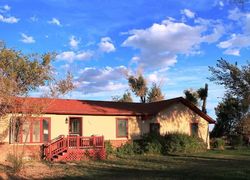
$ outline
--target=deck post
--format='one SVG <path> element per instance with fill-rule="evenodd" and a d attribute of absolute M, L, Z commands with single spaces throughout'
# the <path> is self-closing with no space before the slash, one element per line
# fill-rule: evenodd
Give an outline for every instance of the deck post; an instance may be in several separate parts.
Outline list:
<path fill-rule="evenodd" d="M 76 136 L 77 146 L 77 151 L 79 148 L 79 136 Z"/>
<path fill-rule="evenodd" d="M 49 159 L 53 158 L 51 156 L 51 146 L 49 146 Z"/>
<path fill-rule="evenodd" d="M 69 135 L 67 135 L 67 149 L 69 149 Z"/>
<path fill-rule="evenodd" d="M 102 147 L 104 147 L 104 136 L 102 136 Z"/>
<path fill-rule="evenodd" d="M 95 148 L 96 144 L 96 140 L 95 136 L 91 136 L 93 137 L 93 148 Z"/>

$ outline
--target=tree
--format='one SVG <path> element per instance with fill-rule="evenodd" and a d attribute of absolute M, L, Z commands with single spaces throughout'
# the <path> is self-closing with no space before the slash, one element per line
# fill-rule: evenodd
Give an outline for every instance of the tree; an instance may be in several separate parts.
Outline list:
<path fill-rule="evenodd" d="M 19 51 L 13 50 L 15 49 L 6 48 L 5 44 L 0 43 L 0 121 L 1 127 L 0 136 L 0 140 L 4 139 L 8 133 L 8 130 L 11 126 L 11 131 L 15 136 L 13 143 L 14 143 L 13 150 L 13 163 L 18 163 L 18 161 L 22 162 L 22 159 L 24 154 L 25 148 L 21 148 L 21 152 L 18 152 L 19 147 L 18 144 L 18 139 L 20 128 L 25 123 L 29 123 L 29 127 L 33 119 L 42 115 L 44 108 L 52 102 L 35 101 L 32 103 L 26 101 L 26 97 L 28 97 L 30 92 L 42 86 L 53 85 L 50 87 L 54 87 L 57 95 L 61 94 L 65 94 L 73 89 L 72 76 L 71 74 L 68 74 L 65 80 L 56 81 L 52 70 L 51 61 L 56 56 L 52 53 L 48 53 L 41 55 L 38 54 L 26 55 Z"/>
<path fill-rule="evenodd" d="M 197 106 L 198 104 L 198 96 L 197 92 L 192 90 L 193 89 L 188 89 L 190 90 L 184 90 L 185 98 L 186 99 L 192 103 Z"/>
<path fill-rule="evenodd" d="M 151 102 L 160 101 L 164 99 L 164 95 L 163 95 L 159 86 L 160 85 L 158 85 L 155 83 L 153 83 L 152 86 L 147 95 L 147 102 Z"/>
<path fill-rule="evenodd" d="M 202 106 L 202 112 L 207 113 L 206 106 L 206 102 L 208 95 L 208 84 L 205 84 L 205 88 L 201 88 L 197 90 L 198 97 L 203 101 Z"/>
<path fill-rule="evenodd" d="M 118 102 L 133 102 L 133 100 L 131 96 L 131 93 L 127 91 L 128 92 L 126 92 L 121 96 L 123 97 L 116 96 L 112 97 L 112 100 Z"/>
<path fill-rule="evenodd" d="M 140 97 L 140 101 L 143 103 L 146 103 L 146 97 L 148 90 L 146 81 L 144 77 L 143 77 L 140 73 L 138 77 L 134 76 L 132 76 L 132 75 L 128 77 L 128 83 L 132 91 L 133 92 L 134 92 L 136 96 Z"/>
<path fill-rule="evenodd" d="M 223 100 L 216 109 L 216 112 L 218 121 L 218 125 L 216 125 L 214 131 L 217 132 L 221 131 L 225 134 L 219 134 L 222 135 L 232 133 L 241 133 L 238 128 L 238 127 L 242 120 L 249 116 L 250 112 L 250 64 L 249 62 L 245 65 L 238 67 L 237 63 L 232 64 L 223 59 L 219 59 L 215 67 L 209 67 L 210 72 L 211 70 L 212 75 L 209 79 L 217 84 L 223 85 L 226 90 L 225 96 Z"/>
<path fill-rule="evenodd" d="M 73 90 L 75 87 L 75 85 L 73 83 L 73 75 L 69 72 L 67 72 L 66 78 L 61 80 L 56 81 L 53 85 L 52 83 L 50 87 L 51 95 L 52 97 L 56 97 L 60 95 L 64 95 L 68 93 L 68 92 Z"/>
<path fill-rule="evenodd" d="M 215 109 L 215 111 L 217 118 L 216 117 L 217 122 L 212 132 L 211 131 L 211 136 L 216 137 L 227 136 L 233 134 L 239 134 L 238 128 L 240 125 L 240 119 L 242 118 L 241 109 L 242 108 L 241 105 L 240 101 L 236 98 L 230 95 L 226 95 L 223 99 L 218 105 Z"/>
<path fill-rule="evenodd" d="M 10 93 L 14 93 L 16 95 L 23 95 L 30 91 L 35 89 L 39 86 L 45 85 L 48 81 L 52 80 L 52 68 L 50 64 L 54 54 L 47 53 L 43 55 L 38 55 L 36 54 L 27 56 L 23 54 L 19 51 L 14 50 L 3 47 L 0 51 L 0 77 L 3 83 L 8 86 L 15 86 L 15 89 Z"/>
<path fill-rule="evenodd" d="M 209 67 L 209 71 L 213 74 L 212 75 L 209 79 L 217 84 L 222 85 L 223 85 L 226 90 L 226 93 L 234 96 L 237 97 L 246 108 L 245 110 L 249 109 L 250 101 L 250 64 L 248 61 L 247 65 L 241 66 L 241 68 L 237 67 L 237 63 L 233 64 L 231 64 L 225 60 L 221 59 L 217 61 L 216 67 Z"/>

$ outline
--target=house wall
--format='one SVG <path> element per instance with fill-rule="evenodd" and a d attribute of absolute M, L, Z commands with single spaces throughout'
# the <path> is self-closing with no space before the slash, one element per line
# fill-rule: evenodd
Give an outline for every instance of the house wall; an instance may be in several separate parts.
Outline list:
<path fill-rule="evenodd" d="M 137 119 L 137 117 L 125 116 L 89 116 L 69 115 L 71 116 L 65 115 L 56 115 L 48 114 L 43 117 L 47 117 L 51 118 L 51 139 L 53 139 L 59 136 L 60 135 L 67 135 L 69 131 L 69 124 L 65 122 L 66 118 L 75 117 L 81 117 L 82 119 L 82 132 L 83 136 L 99 135 L 103 135 L 105 139 L 106 140 L 110 140 L 116 146 L 118 144 L 126 142 L 129 139 L 135 139 L 140 137 L 140 123 L 141 125 L 140 120 Z M 128 119 L 128 137 L 126 138 L 122 138 L 116 137 L 116 119 L 118 118 L 123 118 Z"/>
<path fill-rule="evenodd" d="M 204 119 L 186 106 L 181 103 L 178 103 L 162 111 L 156 116 L 143 123 L 143 132 L 145 133 L 149 132 L 149 128 L 148 128 L 150 123 L 156 123 L 156 122 L 160 123 L 160 134 L 164 134 L 172 132 L 176 132 L 183 133 L 191 135 L 191 123 L 198 123 L 198 136 L 203 139 L 205 143 L 206 143 L 208 148 L 210 148 L 209 137 L 209 131 L 208 129 L 209 123 Z"/>
<path fill-rule="evenodd" d="M 61 135 L 67 135 L 69 131 L 69 122 L 67 123 L 65 122 L 66 118 L 75 117 L 82 117 L 82 130 L 83 136 L 99 135 L 103 135 L 106 140 L 110 140 L 114 146 L 118 146 L 121 144 L 126 142 L 127 140 L 140 138 L 140 135 L 144 134 L 149 132 L 149 124 L 155 122 L 160 122 L 160 133 L 163 134 L 171 132 L 177 132 L 190 134 L 191 132 L 190 123 L 198 123 L 199 129 L 199 136 L 207 143 L 209 147 L 208 122 L 184 105 L 180 103 L 178 103 L 162 111 L 156 116 L 152 118 L 145 120 L 141 121 L 138 117 L 132 116 L 100 116 L 86 115 L 82 116 L 76 115 L 63 115 L 47 114 L 43 116 L 51 119 L 51 140 Z M 122 138 L 116 137 L 116 118 L 128 118 L 128 137 Z M 5 137 L 5 142 L 9 141 L 9 137 Z M 4 127 L 0 126 L 0 131 Z"/>
<path fill-rule="evenodd" d="M 9 123 L 9 117 L 7 116 L 5 117 L 1 117 L 0 120 L 0 143 L 3 142 L 8 142 L 9 138 L 9 129 L 8 131 Z"/>

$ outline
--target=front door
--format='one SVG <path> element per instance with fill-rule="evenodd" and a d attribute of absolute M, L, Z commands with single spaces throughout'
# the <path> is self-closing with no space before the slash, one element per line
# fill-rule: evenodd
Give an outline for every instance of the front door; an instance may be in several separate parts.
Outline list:
<path fill-rule="evenodd" d="M 78 117 L 71 117 L 69 120 L 69 135 L 77 135 L 82 136 L 82 118 Z"/>

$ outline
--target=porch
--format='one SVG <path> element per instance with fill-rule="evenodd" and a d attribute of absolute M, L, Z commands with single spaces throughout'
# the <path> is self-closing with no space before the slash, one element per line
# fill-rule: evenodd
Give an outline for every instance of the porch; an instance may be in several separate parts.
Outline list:
<path fill-rule="evenodd" d="M 44 159 L 48 160 L 49 161 L 75 161 L 84 159 L 88 158 L 99 159 L 105 159 L 106 155 L 105 153 L 104 140 L 104 136 L 95 136 L 85 137 L 77 135 L 70 135 L 66 136 L 62 135 L 57 138 L 53 140 L 49 143 L 45 144 L 43 149 L 44 155 Z"/>

